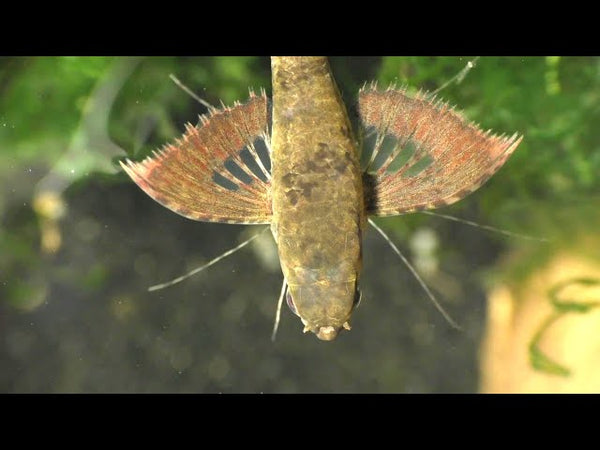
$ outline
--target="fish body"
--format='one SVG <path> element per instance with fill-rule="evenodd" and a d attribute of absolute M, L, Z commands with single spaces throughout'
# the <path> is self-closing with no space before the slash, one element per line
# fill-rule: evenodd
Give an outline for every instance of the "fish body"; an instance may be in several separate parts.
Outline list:
<path fill-rule="evenodd" d="M 313 331 L 320 339 L 331 340 L 344 325 L 349 328 L 349 321 L 357 296 L 358 284 L 361 267 L 361 236 L 365 223 L 365 215 L 362 182 L 357 143 L 343 102 L 331 73 L 327 59 L 322 57 L 273 57 L 272 62 L 273 100 L 271 145 L 272 181 L 272 231 L 277 243 L 282 270 L 288 286 L 288 303 L 302 319 L 306 331 Z"/>
<path fill-rule="evenodd" d="M 482 130 L 448 105 L 421 91 L 415 95 L 393 87 L 381 91 L 373 83 L 358 93 L 358 131 L 354 133 L 326 57 L 273 57 L 271 61 L 273 94 L 271 106 L 264 91 L 230 107 L 214 108 L 195 126 L 188 124 L 182 137 L 140 162 L 125 161 L 121 165 L 134 182 L 155 200 L 178 214 L 193 220 L 242 224 L 270 224 L 277 245 L 290 308 L 301 318 L 304 328 L 323 340 L 334 340 L 341 328 L 350 329 L 349 319 L 361 296 L 358 287 L 361 269 L 362 234 L 367 216 L 389 216 L 442 207 L 454 203 L 479 188 L 503 165 L 521 141 L 520 135 L 498 136 Z M 259 151 L 260 147 L 268 149 L 272 171 L 267 170 Z M 359 155 L 362 151 L 369 157 L 365 167 L 360 168 Z"/>

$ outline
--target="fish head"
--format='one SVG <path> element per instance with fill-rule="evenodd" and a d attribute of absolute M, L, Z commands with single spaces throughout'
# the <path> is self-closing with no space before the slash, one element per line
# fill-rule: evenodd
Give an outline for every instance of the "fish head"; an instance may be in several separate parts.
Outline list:
<path fill-rule="evenodd" d="M 354 274 L 344 280 L 334 277 L 320 277 L 316 280 L 312 280 L 310 276 L 302 282 L 288 280 L 288 288 L 286 294 L 286 300 L 292 312 L 299 316 L 304 326 L 304 332 L 312 332 L 321 340 L 330 341 L 335 339 L 342 328 L 350 330 L 350 318 L 354 310 L 361 300 L 361 293 L 358 287 L 358 274 Z"/>

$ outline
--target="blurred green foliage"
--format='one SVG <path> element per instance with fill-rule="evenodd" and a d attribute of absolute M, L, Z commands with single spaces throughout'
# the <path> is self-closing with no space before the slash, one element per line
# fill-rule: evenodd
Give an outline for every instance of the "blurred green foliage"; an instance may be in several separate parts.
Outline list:
<path fill-rule="evenodd" d="M 2 148 L 0 155 L 4 163 L 10 156 L 22 163 L 41 158 L 49 163 L 58 157 L 79 122 L 82 112 L 85 97 L 102 77 L 111 61 L 111 58 L 88 58 L 72 57 L 66 58 L 43 57 L 39 58 L 4 58 L 0 62 L 1 116 L 0 141 Z"/>

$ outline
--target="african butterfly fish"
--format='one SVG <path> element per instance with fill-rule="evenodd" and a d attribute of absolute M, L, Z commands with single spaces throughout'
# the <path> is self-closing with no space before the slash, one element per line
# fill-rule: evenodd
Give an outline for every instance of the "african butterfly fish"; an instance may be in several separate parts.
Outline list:
<path fill-rule="evenodd" d="M 360 297 L 358 285 L 361 270 L 362 236 L 368 216 L 390 216 L 449 205 L 461 199 L 481 186 L 503 165 L 523 138 L 515 134 L 510 137 L 496 136 L 470 123 L 446 104 L 425 93 L 410 95 L 403 89 L 380 90 L 373 84 L 360 90 L 358 97 L 358 129 L 354 131 L 325 57 L 272 57 L 272 105 L 263 91 L 259 96 L 252 93 L 247 103 L 211 110 L 195 127 L 189 124 L 183 137 L 141 162 L 127 161 L 123 168 L 139 187 L 160 204 L 185 217 L 200 221 L 242 224 L 269 224 L 276 243 L 287 289 L 286 300 L 292 311 L 301 318 L 305 332 L 310 331 L 323 340 L 333 340 L 341 328 L 350 329 L 349 320 Z M 371 151 L 365 170 L 360 170 L 360 149 Z M 267 148 L 271 163 L 271 172 L 259 154 L 260 147 Z"/>

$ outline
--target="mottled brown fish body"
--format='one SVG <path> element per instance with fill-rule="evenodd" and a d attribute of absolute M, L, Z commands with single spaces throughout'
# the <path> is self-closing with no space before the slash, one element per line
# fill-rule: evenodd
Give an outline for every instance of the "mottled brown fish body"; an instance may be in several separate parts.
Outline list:
<path fill-rule="evenodd" d="M 273 94 L 272 135 L 272 230 L 278 245 L 282 268 L 295 309 L 305 325 L 305 331 L 310 330 L 322 339 L 332 340 L 342 326 L 346 326 L 353 309 L 361 265 L 361 234 L 365 219 L 361 174 L 358 151 L 346 110 L 325 57 L 272 57 Z"/>
<path fill-rule="evenodd" d="M 269 223 L 278 246 L 281 265 L 288 286 L 287 301 L 293 311 L 300 316 L 305 328 L 324 340 L 333 340 L 342 327 L 349 328 L 349 318 L 360 297 L 357 287 L 361 266 L 361 233 L 365 226 L 366 215 L 389 216 L 449 205 L 474 192 L 504 164 L 523 139 L 518 134 L 497 136 L 468 121 L 447 104 L 424 92 L 411 94 L 405 89 L 377 89 L 375 84 L 362 88 L 358 95 L 357 121 L 364 151 L 369 160 L 362 171 L 359 167 L 359 153 L 346 111 L 325 57 L 272 57 L 273 110 L 270 118 L 267 98 L 264 91 L 230 107 L 211 108 L 196 127 L 188 123 L 182 137 L 139 162 L 121 162 L 123 169 L 153 199 L 181 215 L 194 220 L 243 224 Z M 260 156 L 265 147 L 270 147 L 271 174 Z"/>

